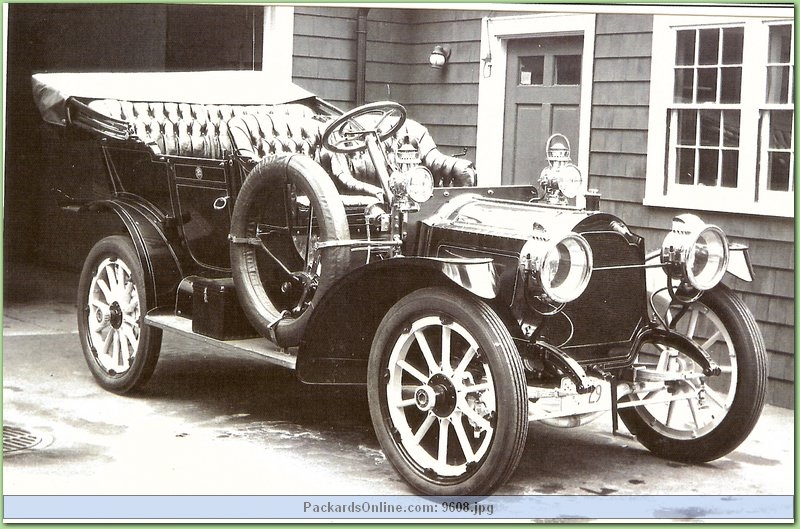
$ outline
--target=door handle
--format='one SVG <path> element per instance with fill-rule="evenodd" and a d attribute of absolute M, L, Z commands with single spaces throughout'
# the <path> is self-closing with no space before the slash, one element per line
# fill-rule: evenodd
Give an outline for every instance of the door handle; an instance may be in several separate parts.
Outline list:
<path fill-rule="evenodd" d="M 215 199 L 213 203 L 213 209 L 219 211 L 224 209 L 227 207 L 228 199 L 229 201 L 229 196 L 223 196 Z"/>

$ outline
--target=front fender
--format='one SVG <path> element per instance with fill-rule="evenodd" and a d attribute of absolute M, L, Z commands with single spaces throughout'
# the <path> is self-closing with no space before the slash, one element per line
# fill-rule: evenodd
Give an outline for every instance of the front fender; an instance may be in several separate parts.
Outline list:
<path fill-rule="evenodd" d="M 358 268 L 337 282 L 320 301 L 311 316 L 298 352 L 297 373 L 301 381 L 314 384 L 365 384 L 367 363 L 373 338 L 381 321 L 390 308 L 404 296 L 418 289 L 434 286 L 458 288 L 487 299 L 497 296 L 497 279 L 491 259 L 446 259 L 415 257 L 400 257 L 375 262 Z"/>
<path fill-rule="evenodd" d="M 161 228 L 162 224 L 157 213 L 149 205 L 127 198 L 118 197 L 93 201 L 80 207 L 80 211 L 110 211 L 115 213 L 120 219 L 132 240 L 143 268 L 147 287 L 148 307 L 154 308 L 174 305 L 176 288 L 184 274 L 178 257 Z"/>

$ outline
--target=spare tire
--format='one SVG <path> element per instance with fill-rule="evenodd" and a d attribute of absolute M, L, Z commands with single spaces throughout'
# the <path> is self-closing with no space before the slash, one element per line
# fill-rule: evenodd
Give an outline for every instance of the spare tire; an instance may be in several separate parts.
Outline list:
<path fill-rule="evenodd" d="M 337 277 L 349 268 L 350 250 L 347 246 L 332 246 L 316 250 L 314 243 L 349 239 L 350 235 L 345 210 L 337 190 L 325 170 L 308 156 L 293 154 L 265 158 L 248 174 L 237 197 L 232 216 L 230 253 L 233 278 L 240 304 L 249 321 L 258 332 L 283 348 L 298 345 L 312 308 Z"/>

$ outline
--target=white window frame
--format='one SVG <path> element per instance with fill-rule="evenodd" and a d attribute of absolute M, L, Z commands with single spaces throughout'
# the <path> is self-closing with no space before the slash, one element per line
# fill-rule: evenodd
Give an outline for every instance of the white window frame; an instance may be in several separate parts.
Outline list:
<path fill-rule="evenodd" d="M 651 75 L 647 173 L 644 204 L 650 206 L 788 217 L 794 217 L 794 192 L 766 191 L 758 175 L 764 168 L 763 160 L 759 168 L 759 114 L 766 108 L 775 108 L 766 104 L 766 84 L 769 28 L 770 24 L 793 21 L 793 10 L 744 8 L 737 13 L 711 14 L 703 16 L 654 15 L 653 32 L 653 51 Z M 668 123 L 668 109 L 673 106 L 674 74 L 677 30 L 725 27 L 744 26 L 744 52 L 742 72 L 738 186 L 734 188 L 710 187 L 677 184 L 671 169 Z M 709 104 L 708 109 L 719 108 L 717 104 Z"/>
<path fill-rule="evenodd" d="M 572 158 L 584 176 L 588 174 L 591 104 L 595 34 L 595 13 L 568 13 L 558 12 L 492 17 L 484 18 L 482 22 L 481 49 L 481 69 L 479 83 L 476 165 L 479 172 L 479 185 L 484 186 L 500 186 L 503 151 L 507 53 L 508 41 L 513 38 L 536 37 L 555 35 L 583 35 L 582 68 L 579 127 L 579 153 L 572 152 Z M 544 150 L 546 145 L 530 147 Z M 545 10 L 547 6 L 537 6 L 537 10 Z M 548 6 L 553 9 L 561 9 L 563 6 Z"/>

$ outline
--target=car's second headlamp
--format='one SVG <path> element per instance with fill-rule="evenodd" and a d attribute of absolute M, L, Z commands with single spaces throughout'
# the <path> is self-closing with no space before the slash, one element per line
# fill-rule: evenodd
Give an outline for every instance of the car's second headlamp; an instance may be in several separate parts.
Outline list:
<path fill-rule="evenodd" d="M 423 203 L 430 199 L 433 193 L 434 185 L 433 177 L 430 170 L 423 166 L 419 165 L 412 167 L 405 171 L 397 171 L 391 175 L 390 185 L 393 193 L 399 198 L 405 199 L 406 197 L 416 203 Z"/>
<path fill-rule="evenodd" d="M 566 303 L 577 299 L 585 290 L 591 277 L 593 265 L 593 257 L 591 247 L 584 237 L 573 232 L 570 232 L 549 238 L 535 237 L 526 242 L 521 251 L 520 258 L 521 267 L 529 269 L 534 275 L 538 286 L 548 298 L 558 303 Z"/>
<path fill-rule="evenodd" d="M 690 214 L 676 216 L 673 220 L 672 229 L 662 243 L 661 261 L 670 277 L 686 282 L 698 290 L 709 290 L 718 284 L 727 269 L 729 258 L 729 246 L 726 236 L 719 227 L 705 223 L 697 216 Z"/>

